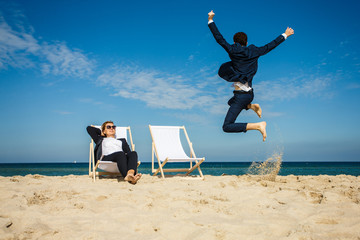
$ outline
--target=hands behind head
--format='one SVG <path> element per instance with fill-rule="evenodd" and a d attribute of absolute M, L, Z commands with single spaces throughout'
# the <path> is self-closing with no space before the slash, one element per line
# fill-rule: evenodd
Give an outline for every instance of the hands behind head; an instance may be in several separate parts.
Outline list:
<path fill-rule="evenodd" d="M 288 37 L 294 34 L 294 30 L 291 28 L 287 27 L 286 31 L 285 32 L 285 33 Z"/>
<path fill-rule="evenodd" d="M 215 14 L 212 9 L 211 12 L 208 13 L 208 19 L 209 21 L 212 20 Z"/>

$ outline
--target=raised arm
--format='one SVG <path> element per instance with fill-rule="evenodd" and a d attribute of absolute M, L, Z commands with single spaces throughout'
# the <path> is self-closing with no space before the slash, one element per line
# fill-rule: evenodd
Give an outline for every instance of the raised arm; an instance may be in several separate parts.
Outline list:
<path fill-rule="evenodd" d="M 97 142 L 98 144 L 98 142 L 101 138 L 101 130 L 98 128 L 92 126 L 88 126 L 87 129 L 88 134 L 89 134 L 96 144 Z"/>
<path fill-rule="evenodd" d="M 208 13 L 208 24 L 209 28 L 218 44 L 222 46 L 227 52 L 230 52 L 231 50 L 231 45 L 228 43 L 226 41 L 221 34 L 213 21 L 213 18 L 215 14 L 211 9 L 211 12 Z"/>
<path fill-rule="evenodd" d="M 258 50 L 258 54 L 261 56 L 266 54 L 272 50 L 280 44 L 290 36 L 294 34 L 294 30 L 293 29 L 288 27 L 285 32 L 274 40 L 262 47 L 259 47 Z"/>

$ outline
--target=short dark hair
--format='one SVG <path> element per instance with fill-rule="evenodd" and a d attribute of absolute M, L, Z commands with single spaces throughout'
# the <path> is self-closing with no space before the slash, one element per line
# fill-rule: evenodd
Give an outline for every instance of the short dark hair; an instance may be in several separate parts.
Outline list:
<path fill-rule="evenodd" d="M 240 32 L 236 33 L 233 37 L 233 41 L 236 43 L 240 43 L 241 46 L 246 46 L 247 44 L 247 35 L 243 32 Z"/>

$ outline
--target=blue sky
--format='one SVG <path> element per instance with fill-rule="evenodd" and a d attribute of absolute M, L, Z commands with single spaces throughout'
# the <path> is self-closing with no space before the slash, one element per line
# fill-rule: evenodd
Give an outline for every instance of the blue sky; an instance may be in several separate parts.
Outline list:
<path fill-rule="evenodd" d="M 85 130 L 86 126 L 112 120 L 119 126 L 131 126 L 134 140 L 141 161 L 151 161 L 151 140 L 148 125 L 185 125 L 198 156 L 205 156 L 207 161 L 263 161 L 274 152 L 283 151 L 285 161 L 359 161 L 360 149 L 358 124 L 360 113 L 360 60 L 359 1 L 194 1 L 173 2 L 169 1 L 58 1 L 24 0 L 0 1 L 0 93 L 1 125 L 0 162 L 88 162 L 89 138 Z M 240 31 L 247 32 L 249 44 L 261 46 L 273 40 L 289 26 L 295 30 L 295 34 L 274 50 L 259 60 L 259 70 L 253 81 L 255 96 L 254 103 L 259 103 L 263 110 L 263 120 L 267 121 L 268 139 L 263 144 L 260 133 L 256 131 L 234 134 L 224 133 L 221 128 L 227 109 L 227 101 L 232 95 L 231 84 L 217 77 L 218 66 L 229 59 L 226 53 L 214 40 L 207 26 L 207 13 L 214 9 L 217 26 L 229 43 L 234 33 Z M 246 122 L 259 122 L 255 113 L 249 111 L 241 114 L 238 120 Z"/>

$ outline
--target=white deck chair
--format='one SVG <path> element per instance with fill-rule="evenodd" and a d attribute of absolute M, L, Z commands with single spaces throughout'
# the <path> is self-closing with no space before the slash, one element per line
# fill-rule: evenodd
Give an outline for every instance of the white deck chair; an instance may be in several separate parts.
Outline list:
<path fill-rule="evenodd" d="M 90 145 L 89 160 L 89 176 L 94 178 L 93 179 L 94 183 L 95 182 L 96 176 L 105 175 L 118 176 L 122 176 L 118 169 L 117 164 L 116 162 L 104 161 L 103 161 L 98 160 L 95 166 L 95 162 L 94 145 L 95 145 L 93 140 L 91 139 Z M 132 151 L 136 150 L 135 149 L 135 145 L 133 144 L 131 130 L 129 126 L 127 127 L 116 127 L 116 131 L 115 136 L 116 139 L 121 138 L 125 138 L 128 143 L 129 144 Z M 101 126 L 92 126 L 100 129 L 101 129 Z M 140 163 L 138 160 L 138 165 L 139 167 Z M 98 169 L 104 170 L 102 171 L 98 171 Z M 130 142 L 128 140 L 129 138 Z"/>
<path fill-rule="evenodd" d="M 164 176 L 164 172 L 186 172 L 186 175 L 188 175 L 197 168 L 199 172 L 200 177 L 203 178 L 202 172 L 200 168 L 200 164 L 206 159 L 204 158 L 197 158 L 193 149 L 192 143 L 191 143 L 185 128 L 184 126 L 153 126 L 149 125 L 149 127 L 152 139 L 152 172 L 154 176 L 161 172 L 162 179 Z M 189 162 L 190 164 L 189 168 L 171 169 L 164 169 L 165 164 L 172 162 Z M 180 130 L 183 129 L 186 138 L 190 149 L 190 157 L 185 153 L 180 139 Z M 156 170 L 154 167 L 154 154 L 158 161 L 158 167 Z M 194 161 L 195 165 L 192 165 Z"/>

